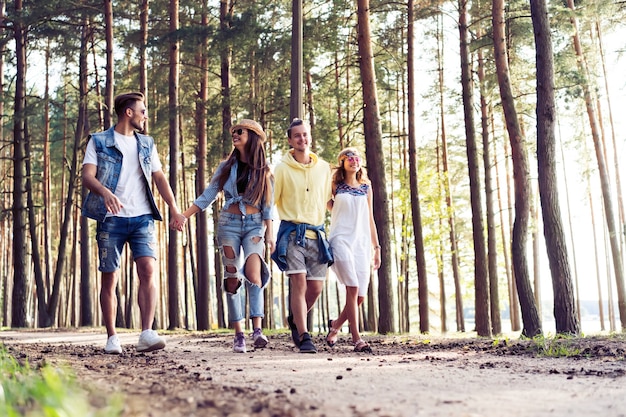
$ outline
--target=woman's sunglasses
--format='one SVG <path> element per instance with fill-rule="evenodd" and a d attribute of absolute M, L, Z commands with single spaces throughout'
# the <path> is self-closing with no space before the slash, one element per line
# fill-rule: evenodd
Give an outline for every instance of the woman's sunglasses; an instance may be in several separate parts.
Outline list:
<path fill-rule="evenodd" d="M 238 135 L 242 135 L 242 134 L 244 130 L 245 129 L 240 128 L 235 130 L 234 129 L 233 133 L 237 133 Z"/>
<path fill-rule="evenodd" d="M 349 152 L 344 155 L 345 156 L 344 161 L 346 161 L 346 160 L 350 163 L 355 163 L 360 164 L 361 160 L 361 158 L 353 153 Z"/>

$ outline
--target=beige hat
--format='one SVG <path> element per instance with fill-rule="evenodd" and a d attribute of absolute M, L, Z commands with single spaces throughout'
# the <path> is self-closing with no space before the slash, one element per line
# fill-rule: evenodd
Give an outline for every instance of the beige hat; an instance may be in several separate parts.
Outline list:
<path fill-rule="evenodd" d="M 231 134 L 236 130 L 240 128 L 244 128 L 252 131 L 256 133 L 260 137 L 262 141 L 266 141 L 266 135 L 262 128 L 260 124 L 253 120 L 249 119 L 241 119 L 238 123 L 234 124 L 230 129 Z"/>

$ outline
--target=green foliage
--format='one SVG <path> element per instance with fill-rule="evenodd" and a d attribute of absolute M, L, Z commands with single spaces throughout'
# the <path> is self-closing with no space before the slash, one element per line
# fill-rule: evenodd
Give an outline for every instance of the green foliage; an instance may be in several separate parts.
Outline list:
<path fill-rule="evenodd" d="M 31 417 L 44 416 L 48 417 L 83 416 L 104 417 L 121 415 L 123 404 L 120 398 L 112 398 L 108 405 L 98 409 L 90 404 L 87 393 L 78 387 L 75 377 L 68 370 L 61 368 L 57 368 L 45 363 L 37 368 L 33 368 L 27 363 L 21 363 L 8 353 L 4 345 L 0 345 L 0 415 L 9 417 L 26 416 Z"/>
<path fill-rule="evenodd" d="M 554 357 L 556 358 L 561 357 L 567 357 L 579 355 L 581 350 L 571 344 L 573 336 L 561 335 L 553 337 L 548 337 L 540 334 L 532 339 L 538 354 L 541 356 Z"/>
<path fill-rule="evenodd" d="M 492 343 L 492 347 L 497 347 L 501 345 L 509 347 L 511 345 L 510 341 L 511 342 L 509 337 L 505 337 L 502 339 L 495 337 Z"/>

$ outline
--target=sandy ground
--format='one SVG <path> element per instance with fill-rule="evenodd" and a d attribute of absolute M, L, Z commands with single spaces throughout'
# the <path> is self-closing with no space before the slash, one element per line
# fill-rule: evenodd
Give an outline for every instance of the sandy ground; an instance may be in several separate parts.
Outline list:
<path fill-rule="evenodd" d="M 335 349 L 326 347 L 322 335 L 315 335 L 318 354 L 301 354 L 296 351 L 286 333 L 271 336 L 269 347 L 242 354 L 232 353 L 232 335 L 201 333 L 169 333 L 165 350 L 144 354 L 134 350 L 139 333 L 122 333 L 120 337 L 125 350 L 120 356 L 103 354 L 105 336 L 100 330 L 72 330 L 66 331 L 1 331 L 0 339 L 16 357 L 36 364 L 44 360 L 54 364 L 69 364 L 82 382 L 94 395 L 92 402 L 103 401 L 101 393 L 122 393 L 126 396 L 124 416 L 263 416 L 381 416 L 397 417 L 420 416 L 626 416 L 626 337 L 620 336 L 563 340 L 566 352 L 578 354 L 568 357 L 551 357 L 539 354 L 536 342 L 513 339 L 493 340 L 451 337 L 430 339 L 426 336 L 400 337 L 366 337 L 375 351 L 371 354 L 353 352 L 347 336 L 343 333 Z"/>

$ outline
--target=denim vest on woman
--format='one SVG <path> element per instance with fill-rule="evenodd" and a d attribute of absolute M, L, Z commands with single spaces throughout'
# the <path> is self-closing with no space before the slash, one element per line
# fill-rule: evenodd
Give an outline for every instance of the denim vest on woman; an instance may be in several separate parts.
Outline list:
<path fill-rule="evenodd" d="M 96 178 L 102 185 L 114 193 L 116 189 L 122 166 L 122 154 L 117 145 L 115 139 L 114 126 L 105 131 L 91 134 L 89 140 L 93 140 L 97 155 L 97 169 Z M 156 205 L 153 194 L 151 189 L 152 179 L 151 156 L 154 145 L 154 141 L 152 137 L 140 134 L 135 132 L 137 143 L 140 164 L 146 185 L 147 198 L 151 207 L 153 218 L 160 221 L 162 217 Z M 90 191 L 87 196 L 83 204 L 82 211 L 82 215 L 96 220 L 100 222 L 104 221 L 107 213 L 103 197 Z"/>

